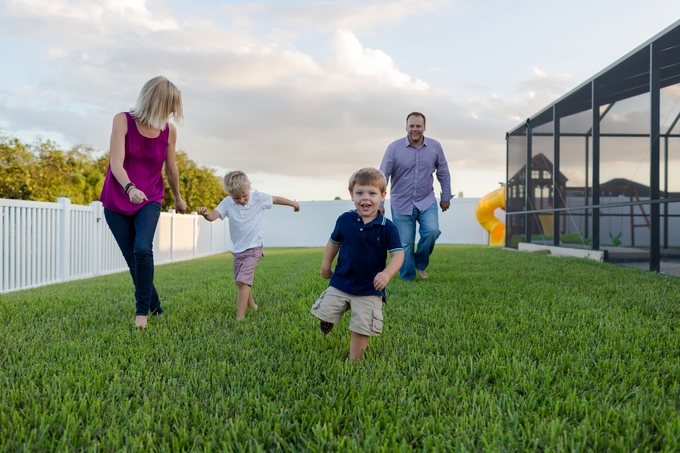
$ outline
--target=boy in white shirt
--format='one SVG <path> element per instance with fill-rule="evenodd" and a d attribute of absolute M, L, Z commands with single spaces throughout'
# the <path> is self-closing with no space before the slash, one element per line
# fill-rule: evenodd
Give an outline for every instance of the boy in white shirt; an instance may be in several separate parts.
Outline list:
<path fill-rule="evenodd" d="M 229 195 L 220 202 L 214 211 L 209 212 L 206 207 L 200 207 L 196 212 L 212 223 L 215 219 L 229 217 L 230 236 L 233 244 L 232 251 L 234 258 L 234 277 L 238 290 L 238 307 L 237 320 L 243 320 L 248 306 L 258 309 L 254 301 L 251 288 L 253 281 L 255 268 L 263 255 L 264 219 L 264 210 L 271 208 L 273 204 L 291 206 L 296 213 L 300 210 L 300 206 L 297 202 L 284 198 L 250 190 L 250 182 L 246 174 L 240 171 L 233 171 L 226 174 L 223 179 L 224 189 Z"/>

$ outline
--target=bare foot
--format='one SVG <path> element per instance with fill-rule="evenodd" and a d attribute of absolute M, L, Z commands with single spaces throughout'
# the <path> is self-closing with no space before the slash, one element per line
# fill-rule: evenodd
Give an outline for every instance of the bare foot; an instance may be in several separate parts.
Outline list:
<path fill-rule="evenodd" d="M 257 311 L 259 307 L 258 306 L 258 305 L 253 302 L 255 301 L 250 301 L 248 306 L 252 308 Z"/>
<path fill-rule="evenodd" d="M 148 320 L 148 316 L 136 316 L 135 324 L 135 328 L 140 329 L 146 329 Z"/>
<path fill-rule="evenodd" d="M 417 273 L 419 277 L 423 279 L 427 279 L 428 277 L 428 275 L 425 270 L 421 270 L 417 269 Z"/>

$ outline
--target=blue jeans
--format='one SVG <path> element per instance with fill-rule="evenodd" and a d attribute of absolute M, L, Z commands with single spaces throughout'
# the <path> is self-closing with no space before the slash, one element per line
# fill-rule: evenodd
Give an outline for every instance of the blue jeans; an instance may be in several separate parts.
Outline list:
<path fill-rule="evenodd" d="M 154 273 L 153 248 L 153 240 L 160 215 L 161 203 L 151 202 L 142 207 L 136 214 L 128 216 L 104 208 L 104 215 L 108 225 L 129 267 L 135 288 L 136 310 L 136 316 L 146 316 L 151 312 L 154 316 L 163 312 L 157 292 L 153 283 Z"/>
<path fill-rule="evenodd" d="M 441 232 L 439 229 L 438 218 L 437 203 L 433 203 L 430 207 L 421 212 L 414 205 L 411 215 L 406 215 L 398 214 L 392 208 L 392 220 L 398 230 L 404 251 L 404 262 L 400 270 L 400 277 L 404 280 L 413 280 L 416 275 L 416 268 L 420 270 L 425 270 L 429 264 L 429 259 L 431 254 L 434 249 L 435 243 Z M 419 230 L 420 238 L 414 254 L 414 245 L 416 233 L 416 223 L 419 223 Z"/>

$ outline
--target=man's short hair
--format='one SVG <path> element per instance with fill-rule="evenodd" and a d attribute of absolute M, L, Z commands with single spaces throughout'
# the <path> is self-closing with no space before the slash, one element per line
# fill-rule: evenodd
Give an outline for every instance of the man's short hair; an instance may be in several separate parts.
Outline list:
<path fill-rule="evenodd" d="M 370 167 L 363 168 L 355 172 L 349 179 L 349 191 L 352 192 L 355 185 L 372 186 L 378 187 L 381 193 L 386 192 L 387 183 L 385 175 L 378 169 Z"/>
<path fill-rule="evenodd" d="M 407 116 L 406 120 L 407 124 L 409 119 L 411 116 L 420 116 L 423 120 L 423 124 L 426 125 L 426 119 L 425 115 L 419 112 L 412 112 Z"/>
<path fill-rule="evenodd" d="M 231 171 L 224 176 L 223 181 L 223 185 L 224 189 L 229 195 L 233 194 L 242 194 L 247 191 L 250 190 L 251 184 L 247 176 L 244 172 L 240 171 Z"/>

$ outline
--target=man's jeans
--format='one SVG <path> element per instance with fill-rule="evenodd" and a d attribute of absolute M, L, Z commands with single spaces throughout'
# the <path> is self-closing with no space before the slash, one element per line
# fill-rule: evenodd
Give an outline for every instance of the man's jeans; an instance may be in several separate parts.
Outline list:
<path fill-rule="evenodd" d="M 163 311 L 161 307 L 159 298 L 153 283 L 154 273 L 153 250 L 153 240 L 161 210 L 161 203 L 151 202 L 140 209 L 136 214 L 128 216 L 104 208 L 104 215 L 108 225 L 129 267 L 135 288 L 136 310 L 136 316 L 145 316 L 149 314 L 161 314 Z"/>
<path fill-rule="evenodd" d="M 429 258 L 434 248 L 437 239 L 441 233 L 439 229 L 438 218 L 438 208 L 437 203 L 433 203 L 430 207 L 421 212 L 414 205 L 412 215 L 406 215 L 398 214 L 392 208 L 392 220 L 398 230 L 404 251 L 404 262 L 400 270 L 400 277 L 404 280 L 413 280 L 416 275 L 416 268 L 420 270 L 425 270 L 429 264 Z M 416 233 L 416 222 L 419 223 L 418 233 L 421 235 L 415 253 L 414 252 L 414 245 Z"/>

